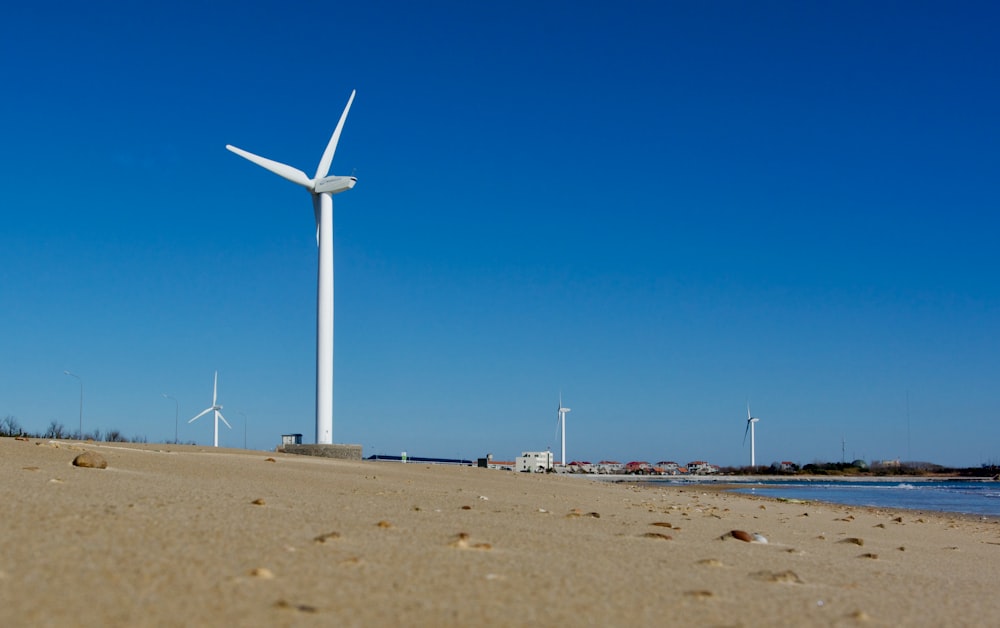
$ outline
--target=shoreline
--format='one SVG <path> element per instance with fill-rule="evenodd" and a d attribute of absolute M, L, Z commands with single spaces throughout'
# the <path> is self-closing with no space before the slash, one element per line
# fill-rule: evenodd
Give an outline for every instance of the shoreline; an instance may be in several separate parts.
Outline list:
<path fill-rule="evenodd" d="M 975 625 L 1000 612 L 993 579 L 1000 552 L 1000 523 L 942 513 L 791 502 L 721 491 L 722 484 L 647 485 L 572 481 L 561 475 L 523 474 L 422 464 L 382 464 L 210 447 L 0 439 L 0 497 L 8 505 L 0 535 L 0 617 L 5 625 L 330 625 L 365 626 L 404 621 L 413 625 L 505 625 L 517 621 L 618 625 Z M 85 450 L 105 457 L 107 469 L 74 468 L 72 459 Z M 744 542 L 731 536 L 733 529 L 761 535 L 768 543 Z"/>
<path fill-rule="evenodd" d="M 954 478 L 950 477 L 897 479 L 872 478 L 860 481 L 852 478 L 841 478 L 833 479 L 822 476 L 775 478 L 771 476 L 762 476 L 751 479 L 746 476 L 719 476 L 710 481 L 700 482 L 695 479 L 677 481 L 661 478 L 651 480 L 618 480 L 611 483 L 632 484 L 643 487 L 700 487 L 707 491 L 717 491 L 781 502 L 803 504 L 815 503 L 833 506 L 905 511 L 918 514 L 928 513 L 969 518 L 975 520 L 989 520 L 1000 521 L 1000 513 L 967 511 L 927 506 L 917 507 L 900 505 L 851 503 L 847 501 L 836 501 L 818 496 L 789 497 L 778 494 L 768 494 L 770 490 L 779 491 L 804 487 L 808 488 L 810 484 L 835 486 L 839 483 L 861 485 L 878 483 L 891 485 L 930 484 L 945 482 L 975 483 L 996 482 L 990 479 Z M 761 492 L 746 492 L 760 486 Z"/>
<path fill-rule="evenodd" d="M 796 481 L 809 482 L 855 482 L 859 483 L 872 482 L 917 482 L 921 483 L 950 481 L 957 482 L 996 482 L 995 478 L 952 476 L 924 476 L 896 475 L 890 476 L 796 475 L 761 475 L 757 476 L 737 475 L 671 476 L 643 476 L 584 474 L 562 474 L 573 477 L 582 477 L 595 480 L 615 482 L 638 482 L 664 484 L 701 484 L 726 483 L 735 484 L 792 482 Z"/>

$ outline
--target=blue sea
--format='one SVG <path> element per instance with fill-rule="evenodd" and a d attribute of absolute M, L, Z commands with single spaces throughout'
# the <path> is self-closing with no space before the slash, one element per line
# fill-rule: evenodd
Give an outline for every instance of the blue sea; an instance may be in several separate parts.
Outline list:
<path fill-rule="evenodd" d="M 989 516 L 1000 516 L 1000 481 L 925 480 L 899 479 L 887 481 L 809 480 L 776 480 L 756 481 L 732 490 L 738 492 L 776 498 L 822 501 L 849 505 L 936 511 Z"/>

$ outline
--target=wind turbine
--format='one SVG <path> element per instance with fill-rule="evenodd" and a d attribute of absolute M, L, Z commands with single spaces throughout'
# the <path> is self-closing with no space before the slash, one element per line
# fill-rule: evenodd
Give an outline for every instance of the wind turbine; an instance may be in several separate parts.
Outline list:
<path fill-rule="evenodd" d="M 747 425 L 744 437 L 744 446 L 746 442 L 747 431 L 750 435 L 751 445 L 751 467 L 755 469 L 755 436 L 754 429 L 755 423 L 759 422 L 759 418 L 753 417 L 751 416 L 750 405 L 748 401 L 747 406 Z"/>
<path fill-rule="evenodd" d="M 566 450 L 566 414 L 572 410 L 563 406 L 561 398 L 561 392 L 560 392 L 558 409 L 557 411 L 561 428 L 561 461 L 563 466 L 567 465 Z"/>
<path fill-rule="evenodd" d="M 214 412 L 214 447 L 218 447 L 218 425 L 220 418 L 230 430 L 232 426 L 228 423 L 221 413 L 223 406 L 217 403 L 217 372 L 216 370 L 213 389 L 213 398 L 212 405 L 188 421 L 189 424 L 210 412 Z"/>
<path fill-rule="evenodd" d="M 314 177 L 310 178 L 302 171 L 290 166 L 255 155 L 228 144 L 227 149 L 276 174 L 307 189 L 312 196 L 317 231 L 318 259 L 317 308 L 316 409 L 316 444 L 332 444 L 333 406 L 334 289 L 333 252 L 333 207 L 332 196 L 353 188 L 357 180 L 354 176 L 328 176 L 330 168 L 345 121 L 355 96 L 353 91 L 319 163 Z"/>

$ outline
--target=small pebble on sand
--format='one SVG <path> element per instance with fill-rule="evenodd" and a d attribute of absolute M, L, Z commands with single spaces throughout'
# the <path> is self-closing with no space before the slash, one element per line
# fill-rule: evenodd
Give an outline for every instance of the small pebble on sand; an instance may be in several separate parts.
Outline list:
<path fill-rule="evenodd" d="M 689 597 L 700 599 L 708 599 L 714 596 L 712 592 L 708 590 L 693 590 L 691 591 L 686 591 L 684 594 Z"/>
<path fill-rule="evenodd" d="M 765 570 L 751 574 L 754 577 L 764 581 L 780 583 L 801 584 L 803 582 L 796 573 L 790 570 L 779 572 L 774 572 Z"/>
<path fill-rule="evenodd" d="M 314 606 L 303 604 L 294 604 L 282 599 L 275 603 L 275 607 L 278 608 L 294 610 L 305 613 L 317 613 L 318 609 Z"/>
<path fill-rule="evenodd" d="M 325 543 L 328 541 L 337 539 L 341 536 L 339 532 L 333 531 L 314 537 L 314 541 L 317 543 Z"/>
<path fill-rule="evenodd" d="M 651 538 L 663 540 L 672 540 L 672 536 L 666 534 L 654 532 L 648 532 L 642 535 L 642 536 L 646 538 Z"/>

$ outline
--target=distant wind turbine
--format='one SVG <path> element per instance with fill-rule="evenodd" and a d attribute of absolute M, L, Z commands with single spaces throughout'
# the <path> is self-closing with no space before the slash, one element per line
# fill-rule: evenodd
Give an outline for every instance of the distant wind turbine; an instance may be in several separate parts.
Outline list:
<path fill-rule="evenodd" d="M 572 410 L 563 406 L 561 398 L 561 392 L 560 392 L 558 409 L 557 411 L 559 418 L 559 422 L 561 426 L 561 458 L 563 467 L 567 464 L 566 451 L 566 414 Z"/>
<path fill-rule="evenodd" d="M 227 144 L 227 149 L 272 172 L 307 189 L 312 195 L 316 227 L 316 234 L 319 251 L 317 293 L 316 425 L 316 444 L 332 444 L 333 408 L 334 287 L 333 254 L 333 207 L 332 196 L 353 188 L 358 180 L 353 176 L 328 176 L 330 168 L 345 121 L 355 96 L 353 91 L 319 163 L 314 177 L 310 178 L 301 170 L 248 152 Z"/>
<path fill-rule="evenodd" d="M 214 412 L 214 447 L 218 447 L 218 425 L 220 418 L 230 430 L 232 426 L 228 423 L 221 413 L 223 406 L 217 403 L 217 372 L 216 370 L 213 389 L 213 398 L 212 405 L 188 421 L 189 424 L 210 412 Z"/>
<path fill-rule="evenodd" d="M 751 444 L 751 467 L 755 469 L 755 439 L 754 426 L 759 420 L 759 418 L 753 417 L 751 415 L 750 405 L 748 401 L 747 406 L 747 425 L 744 437 L 744 446 L 746 441 L 747 432 L 749 432 Z"/>

